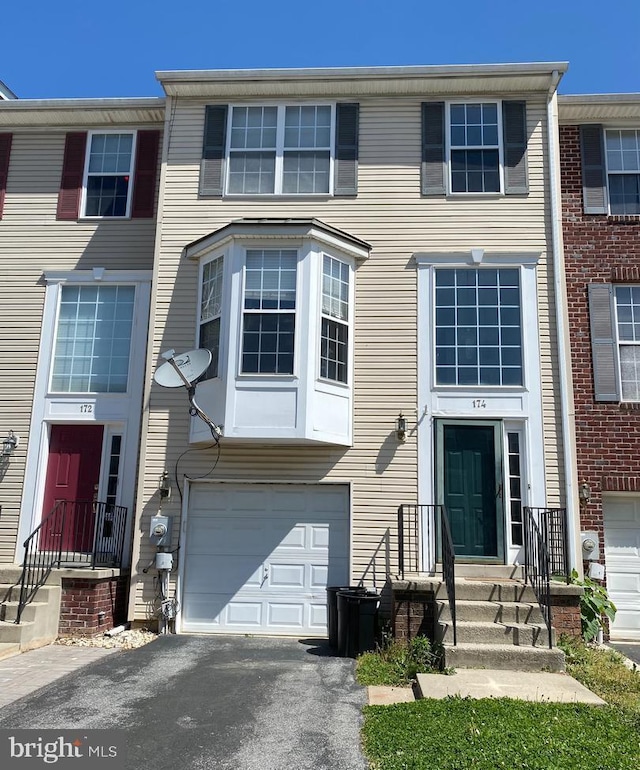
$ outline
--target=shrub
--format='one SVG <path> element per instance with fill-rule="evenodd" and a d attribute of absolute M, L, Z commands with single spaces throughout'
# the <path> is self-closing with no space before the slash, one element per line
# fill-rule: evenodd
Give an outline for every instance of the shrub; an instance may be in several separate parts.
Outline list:
<path fill-rule="evenodd" d="M 417 636 L 409 641 L 397 639 L 385 639 L 380 647 L 374 652 L 365 653 L 358 658 L 356 675 L 359 683 L 363 685 L 376 685 L 399 686 L 408 684 L 419 674 L 441 669 L 442 654 L 440 649 L 435 649 L 428 638 L 424 636 Z"/>
<path fill-rule="evenodd" d="M 584 591 L 580 604 L 581 610 L 582 637 L 588 642 L 593 641 L 597 636 L 600 629 L 604 627 L 605 617 L 612 623 L 618 610 L 609 597 L 606 588 L 598 582 L 587 576 L 581 582 L 578 578 L 578 573 L 573 569 L 571 577 L 573 583 L 582 586 Z"/>

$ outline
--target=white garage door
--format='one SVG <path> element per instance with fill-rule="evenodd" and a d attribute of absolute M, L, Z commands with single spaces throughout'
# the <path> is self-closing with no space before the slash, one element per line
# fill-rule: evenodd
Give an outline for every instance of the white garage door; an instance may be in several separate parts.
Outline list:
<path fill-rule="evenodd" d="M 349 502 L 348 487 L 341 485 L 196 484 L 191 487 L 188 513 L 180 626 L 183 631 L 218 633 L 260 633 L 274 635 L 326 635 L 326 585 L 346 584 L 348 577 L 349 531 Z"/>
<path fill-rule="evenodd" d="M 611 630 L 612 639 L 640 640 L 640 498 L 611 496 L 603 499 L 605 538 L 605 550 L 607 574 L 607 585 L 610 596 L 617 608 L 617 614 Z"/>

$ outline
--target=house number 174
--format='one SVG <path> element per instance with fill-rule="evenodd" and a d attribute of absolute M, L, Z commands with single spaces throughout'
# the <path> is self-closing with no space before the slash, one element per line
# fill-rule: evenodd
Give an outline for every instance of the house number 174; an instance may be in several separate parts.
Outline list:
<path fill-rule="evenodd" d="M 476 399 L 472 401 L 473 407 L 473 408 L 478 409 L 482 408 L 482 409 L 486 408 L 486 401 L 483 399 Z"/>

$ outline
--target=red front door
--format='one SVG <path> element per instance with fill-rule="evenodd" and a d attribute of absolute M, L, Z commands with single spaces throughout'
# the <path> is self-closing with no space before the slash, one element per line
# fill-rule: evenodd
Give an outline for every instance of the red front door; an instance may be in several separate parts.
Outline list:
<path fill-rule="evenodd" d="M 97 499 L 101 462 L 103 435 L 103 425 L 53 425 L 51 429 L 48 464 L 45 486 L 43 510 L 43 518 L 53 509 L 59 501 L 80 501 L 79 504 L 66 505 L 63 531 L 57 533 L 58 542 L 53 542 L 51 537 L 47 537 L 47 548 L 60 548 L 64 551 L 91 551 L 93 539 L 94 510 L 91 502 Z"/>

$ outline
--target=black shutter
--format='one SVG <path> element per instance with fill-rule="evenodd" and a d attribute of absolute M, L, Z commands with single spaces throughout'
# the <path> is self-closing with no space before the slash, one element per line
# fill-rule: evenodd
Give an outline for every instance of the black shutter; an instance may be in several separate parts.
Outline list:
<path fill-rule="evenodd" d="M 422 104 L 422 152 L 421 175 L 421 191 L 424 196 L 442 195 L 446 194 L 445 175 L 446 170 L 445 155 L 445 102 L 427 102 Z"/>
<path fill-rule="evenodd" d="M 582 166 L 583 202 L 584 214 L 608 214 L 604 151 L 604 139 L 602 125 L 581 125 L 580 130 L 581 160 Z"/>
<path fill-rule="evenodd" d="M 210 105 L 205 108 L 205 119 L 202 156 L 200 175 L 200 195 L 221 197 L 223 193 L 224 167 L 224 162 L 226 147 L 226 129 L 228 109 L 227 105 Z"/>
<path fill-rule="evenodd" d="M 133 192 L 132 213 L 132 218 L 150 218 L 154 216 L 158 155 L 160 132 L 156 130 L 138 131 L 137 140 L 136 157 Z"/>
<path fill-rule="evenodd" d="M 12 141 L 12 133 L 0 133 L 0 220 L 2 217 L 8 174 L 10 156 Z"/>
<path fill-rule="evenodd" d="M 527 155 L 527 132 L 526 103 L 522 101 L 504 101 L 502 104 L 503 120 L 504 155 L 505 185 L 505 194 L 522 195 L 528 193 Z"/>
<path fill-rule="evenodd" d="M 66 135 L 61 182 L 59 193 L 56 219 L 61 220 L 74 220 L 78 219 L 83 178 L 87 137 L 87 132 L 71 132 Z"/>
<path fill-rule="evenodd" d="M 338 103 L 336 109 L 335 173 L 334 190 L 334 196 L 353 196 L 357 195 L 358 173 L 359 103 Z"/>
<path fill-rule="evenodd" d="M 594 381 L 594 392 L 596 401 L 618 401 L 619 397 L 616 358 L 616 339 L 613 312 L 613 286 L 608 283 L 590 283 L 588 288 L 593 375 Z"/>

